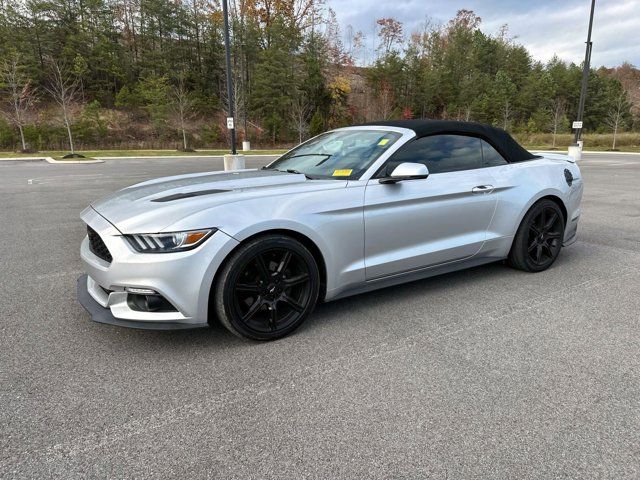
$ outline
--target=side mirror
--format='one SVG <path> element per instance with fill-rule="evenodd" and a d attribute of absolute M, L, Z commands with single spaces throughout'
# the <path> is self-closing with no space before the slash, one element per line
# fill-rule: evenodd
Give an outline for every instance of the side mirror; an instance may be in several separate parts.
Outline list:
<path fill-rule="evenodd" d="M 393 184 L 405 180 L 424 179 L 428 177 L 429 173 L 428 169 L 425 164 L 417 163 L 405 162 L 398 165 L 393 171 L 389 177 L 379 179 L 379 183 L 384 184 Z"/>

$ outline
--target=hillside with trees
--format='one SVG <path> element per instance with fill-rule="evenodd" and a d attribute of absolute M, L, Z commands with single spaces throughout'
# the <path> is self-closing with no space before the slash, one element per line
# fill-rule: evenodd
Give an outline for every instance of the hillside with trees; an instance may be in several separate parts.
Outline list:
<path fill-rule="evenodd" d="M 578 103 L 581 66 L 555 58 L 545 64 L 534 60 L 526 49 L 510 37 L 506 26 L 492 36 L 480 30 L 481 20 L 473 11 L 462 10 L 444 25 L 426 21 L 418 31 L 408 32 L 393 18 L 377 18 L 377 38 L 368 40 L 363 33 L 340 27 L 334 13 L 320 0 L 230 0 L 235 108 L 239 136 L 261 146 L 291 144 L 327 129 L 377 119 L 404 118 L 450 118 L 493 123 L 517 134 L 546 133 L 555 136 L 569 131 Z M 184 150 L 220 145 L 226 142 L 225 113 L 227 105 L 224 63 L 223 20 L 219 2 L 212 0 L 0 0 L 0 93 L 1 97 L 0 150 L 113 148 L 175 148 Z M 615 69 L 592 69 L 584 120 L 586 132 L 619 132 L 639 128 L 640 72 L 627 63 Z M 362 52 L 373 39 L 378 46 L 364 62 Z"/>

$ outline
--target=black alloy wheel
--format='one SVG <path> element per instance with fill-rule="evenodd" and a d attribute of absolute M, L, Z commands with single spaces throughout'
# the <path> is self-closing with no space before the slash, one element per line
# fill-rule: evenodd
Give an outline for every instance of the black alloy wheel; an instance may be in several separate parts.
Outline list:
<path fill-rule="evenodd" d="M 555 259 L 561 247 L 559 240 L 562 236 L 562 230 L 564 226 L 560 215 L 552 208 L 544 207 L 529 226 L 528 245 L 528 252 L 529 260 L 533 262 L 537 265 L 543 265 Z"/>
<path fill-rule="evenodd" d="M 300 243 L 294 239 L 279 235 L 271 235 L 258 238 L 240 247 L 231 257 L 223 269 L 216 287 L 215 306 L 218 317 L 223 325 L 233 333 L 241 337 L 259 340 L 273 340 L 289 334 L 303 322 L 316 304 L 319 292 L 319 273 L 315 260 L 309 251 Z"/>
<path fill-rule="evenodd" d="M 545 199 L 535 204 L 525 216 L 517 232 L 509 257 L 509 263 L 516 268 L 531 272 L 543 271 L 551 266 L 558 256 L 562 246 L 565 226 L 565 221 L 563 213 L 555 202 Z"/>

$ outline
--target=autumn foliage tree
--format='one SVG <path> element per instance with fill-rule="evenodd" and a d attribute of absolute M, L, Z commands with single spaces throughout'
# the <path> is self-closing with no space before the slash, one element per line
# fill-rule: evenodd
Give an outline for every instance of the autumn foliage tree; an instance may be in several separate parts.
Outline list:
<path fill-rule="evenodd" d="M 557 132 L 565 130 L 576 112 L 581 67 L 555 58 L 543 64 L 516 43 L 505 24 L 494 35 L 481 28 L 483 20 L 471 10 L 460 10 L 454 18 L 441 24 L 430 20 L 411 31 L 394 17 L 370 18 L 371 31 L 358 31 L 342 24 L 324 0 L 229 0 L 236 123 L 240 138 L 257 143 L 287 144 L 331 127 L 384 118 L 449 118 L 493 123 L 517 132 L 547 132 L 554 113 L 553 99 L 564 98 L 567 111 L 557 118 Z M 0 91 L 4 114 L 0 121 L 0 148 L 57 148 L 68 143 L 69 148 L 131 146 L 199 148 L 224 141 L 227 102 L 223 19 L 219 1 L 203 0 L 54 0 L 2 0 L 0 11 L 0 66 L 19 58 L 19 79 L 14 90 L 4 75 Z M 640 72 L 629 64 L 617 68 L 592 70 L 584 119 L 586 131 L 612 132 L 607 119 L 623 89 L 629 101 L 622 105 L 620 128 L 637 128 L 640 111 Z M 176 72 L 183 72 L 182 88 L 176 89 Z"/>
<path fill-rule="evenodd" d="M 378 36 L 380 41 L 379 48 L 382 55 L 387 55 L 393 51 L 401 45 L 403 40 L 403 27 L 400 22 L 393 18 L 381 18 L 375 21 L 379 27 Z"/>
<path fill-rule="evenodd" d="M 391 19 L 383 18 L 378 20 L 380 41 L 378 58 L 365 72 L 371 95 L 366 103 L 373 106 L 365 114 L 366 119 L 408 117 L 410 111 L 413 118 L 447 118 L 490 123 L 513 131 L 540 132 L 548 131 L 553 116 L 553 132 L 567 131 L 569 119 L 575 117 L 580 89 L 581 66 L 564 62 L 556 57 L 544 64 L 532 58 L 525 48 L 515 43 L 504 24 L 494 36 L 479 30 L 483 20 L 471 10 L 460 10 L 455 17 L 442 26 L 428 20 L 409 36 L 407 41 L 401 40 L 401 26 Z M 617 93 L 623 88 L 631 101 L 622 106 L 623 117 L 630 118 L 630 108 L 640 104 L 640 72 L 629 65 L 616 70 L 592 70 L 588 93 L 589 102 L 584 117 L 585 129 L 590 132 L 611 130 L 607 118 L 616 110 Z M 636 92 L 639 100 L 633 101 L 632 92 Z M 561 106 L 553 99 L 562 99 Z M 629 120 L 620 124 L 632 124 Z"/>

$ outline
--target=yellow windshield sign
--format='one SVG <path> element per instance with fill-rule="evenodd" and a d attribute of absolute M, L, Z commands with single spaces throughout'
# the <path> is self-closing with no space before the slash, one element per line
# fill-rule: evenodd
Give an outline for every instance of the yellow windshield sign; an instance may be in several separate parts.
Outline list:
<path fill-rule="evenodd" d="M 389 139 L 387 138 L 382 138 L 378 143 L 379 146 L 385 146 L 389 141 Z"/>
<path fill-rule="evenodd" d="M 341 177 L 342 176 L 350 176 L 352 173 L 352 169 L 339 169 L 334 171 L 332 175 L 333 176 Z"/>

